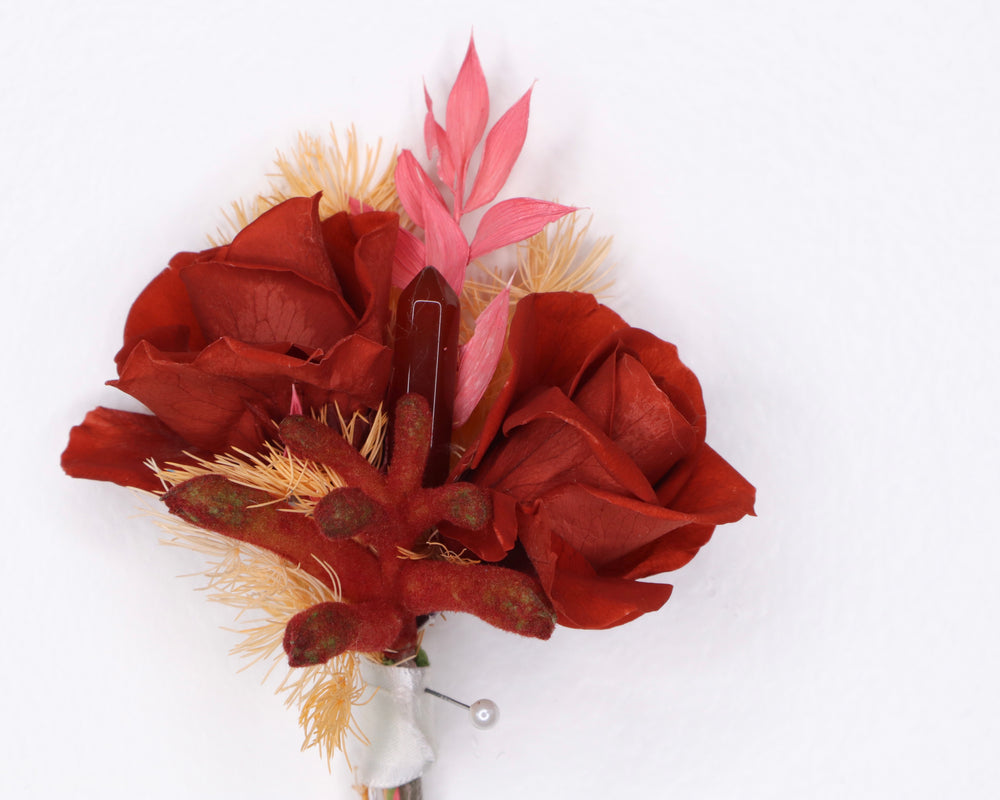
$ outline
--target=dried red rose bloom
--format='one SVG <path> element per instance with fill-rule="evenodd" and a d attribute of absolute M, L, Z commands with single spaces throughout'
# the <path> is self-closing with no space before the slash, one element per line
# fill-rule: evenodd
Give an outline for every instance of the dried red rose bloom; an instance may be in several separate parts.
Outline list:
<path fill-rule="evenodd" d="M 508 339 L 513 368 L 477 442 L 467 451 L 454 475 L 492 491 L 495 527 L 490 537 L 455 530 L 448 533 L 485 557 L 496 561 L 519 539 L 557 612 L 560 625 L 583 628 L 605 628 L 621 624 L 662 606 L 673 587 L 637 580 L 682 566 L 709 540 L 715 526 L 753 513 L 754 488 L 705 443 L 705 410 L 698 380 L 678 359 L 675 347 L 631 326 L 588 294 L 554 293 L 529 295 L 517 307 Z"/>
<path fill-rule="evenodd" d="M 175 256 L 134 302 L 126 323 L 123 349 L 116 356 L 119 378 L 109 383 L 141 401 L 154 415 L 97 408 L 72 433 L 62 462 L 67 474 L 149 489 L 160 487 L 143 460 L 184 461 L 182 451 L 219 454 L 235 446 L 252 452 L 275 433 L 271 422 L 287 414 L 294 384 L 305 407 L 317 409 L 335 401 L 343 413 L 382 402 L 389 377 L 391 354 L 385 343 L 392 264 L 398 226 L 397 216 L 387 213 L 339 214 L 320 222 L 317 197 L 291 199 L 273 208 L 242 230 L 229 245 Z"/>

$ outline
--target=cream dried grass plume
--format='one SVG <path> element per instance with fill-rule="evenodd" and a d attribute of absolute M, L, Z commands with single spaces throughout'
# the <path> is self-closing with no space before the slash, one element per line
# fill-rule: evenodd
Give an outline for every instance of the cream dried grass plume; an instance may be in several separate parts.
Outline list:
<path fill-rule="evenodd" d="M 353 718 L 353 706 L 366 702 L 370 694 L 360 674 L 358 655 L 349 652 L 314 667 L 290 668 L 285 661 L 282 640 L 285 627 L 294 614 L 317 603 L 340 600 L 339 585 L 327 566 L 334 588 L 267 550 L 202 529 L 165 514 L 151 511 L 160 527 L 171 536 L 165 544 L 186 548 L 204 555 L 208 561 L 204 573 L 208 583 L 203 587 L 210 600 L 238 609 L 235 631 L 243 635 L 243 639 L 230 652 L 250 660 L 243 670 L 259 662 L 269 663 L 265 680 L 280 666 L 287 670 L 275 692 L 283 696 L 286 707 L 299 706 L 299 723 L 304 729 L 303 750 L 315 746 L 329 763 L 337 751 L 343 751 L 348 733 L 366 741 Z"/>
<path fill-rule="evenodd" d="M 316 746 L 329 762 L 337 751 L 343 751 L 348 733 L 366 741 L 353 719 L 353 706 L 366 701 L 367 689 L 360 675 L 357 654 L 347 653 L 314 667 L 288 668 L 282 645 L 286 624 L 296 614 L 317 603 L 341 600 L 338 579 L 328 565 L 319 562 L 330 577 L 329 585 L 268 550 L 203 529 L 168 514 L 150 511 L 159 526 L 172 537 L 165 543 L 195 551 L 208 558 L 204 572 L 209 599 L 237 609 L 237 630 L 244 638 L 231 651 L 250 660 L 247 667 L 260 662 L 270 662 L 265 680 L 281 665 L 288 669 L 276 689 L 289 707 L 296 705 L 305 735 L 303 749 Z M 344 483 L 334 471 L 324 465 L 295 457 L 283 448 L 268 444 L 258 456 L 237 451 L 210 459 L 198 459 L 194 465 L 168 464 L 161 467 L 148 462 L 166 489 L 197 476 L 214 474 L 273 495 L 275 502 L 288 502 L 294 511 L 309 512 L 321 496 Z M 388 417 L 379 408 L 371 421 L 357 413 L 348 422 L 337 412 L 340 433 L 352 442 L 360 424 L 370 425 L 359 452 L 372 464 L 379 465 Z"/>
<path fill-rule="evenodd" d="M 207 475 L 220 475 L 234 483 L 271 494 L 274 502 L 289 502 L 291 512 L 311 513 L 321 497 L 346 484 L 331 467 L 310 460 L 297 458 L 285 449 L 267 441 L 259 454 L 251 454 L 234 447 L 230 453 L 216 455 L 209 459 L 192 456 L 193 464 L 169 463 L 161 467 L 152 462 L 148 464 L 167 489 L 192 478 Z M 358 412 L 346 421 L 337 409 L 338 424 L 342 435 L 349 441 L 355 441 L 361 426 L 369 426 L 359 450 L 360 454 L 376 468 L 380 467 L 388 423 L 388 416 L 379 406 L 371 420 Z M 326 412 L 313 415 L 320 422 L 328 424 Z"/>
<path fill-rule="evenodd" d="M 584 223 L 581 212 L 574 212 L 549 225 L 536 235 L 517 245 L 517 267 L 511 286 L 512 307 L 527 294 L 539 292 L 586 292 L 601 298 L 609 293 L 613 285 L 612 266 L 602 268 L 611 248 L 613 237 L 601 237 L 588 246 L 587 237 L 591 222 L 589 216 Z M 463 292 L 463 302 L 477 315 L 507 284 L 510 279 L 493 270 L 485 269 L 491 280 L 485 281 L 467 280 Z"/>
<path fill-rule="evenodd" d="M 227 243 L 244 227 L 274 206 L 292 197 L 309 196 L 322 192 L 319 211 L 322 220 L 349 208 L 349 200 L 354 199 L 377 210 L 388 211 L 403 215 L 403 210 L 396 193 L 394 176 L 398 150 L 394 148 L 386 164 L 382 167 L 382 143 L 379 139 L 374 148 L 365 145 L 363 158 L 355 127 L 349 127 L 346 134 L 346 145 L 342 147 L 335 128 L 331 126 L 329 140 L 302 132 L 288 157 L 279 151 L 275 163 L 278 172 L 271 174 L 269 190 L 247 201 L 235 201 L 228 212 L 222 211 L 226 222 L 209 241 L 214 245 Z"/>

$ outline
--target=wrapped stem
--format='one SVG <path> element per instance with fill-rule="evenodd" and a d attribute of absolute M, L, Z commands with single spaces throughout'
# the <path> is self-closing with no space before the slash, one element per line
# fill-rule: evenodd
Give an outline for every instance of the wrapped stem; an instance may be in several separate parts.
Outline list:
<path fill-rule="evenodd" d="M 421 778 L 417 778 L 402 786 L 384 789 L 380 788 L 368 788 L 366 796 L 366 800 L 421 800 L 423 799 Z"/>
<path fill-rule="evenodd" d="M 416 666 L 413 659 L 398 665 L 377 664 L 366 661 L 361 664 L 362 674 L 367 684 L 378 689 L 368 702 L 355 708 L 355 720 L 369 738 L 370 744 L 349 743 L 351 763 L 355 766 L 357 779 L 365 788 L 365 798 L 421 798 L 421 775 L 435 757 L 430 741 L 429 696 L 424 692 L 427 670 Z"/>

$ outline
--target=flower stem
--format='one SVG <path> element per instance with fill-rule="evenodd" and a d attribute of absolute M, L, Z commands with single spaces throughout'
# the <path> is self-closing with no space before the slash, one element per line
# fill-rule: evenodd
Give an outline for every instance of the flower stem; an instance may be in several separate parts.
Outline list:
<path fill-rule="evenodd" d="M 421 777 L 419 777 L 402 786 L 391 788 L 368 788 L 366 796 L 366 800 L 423 800 Z"/>

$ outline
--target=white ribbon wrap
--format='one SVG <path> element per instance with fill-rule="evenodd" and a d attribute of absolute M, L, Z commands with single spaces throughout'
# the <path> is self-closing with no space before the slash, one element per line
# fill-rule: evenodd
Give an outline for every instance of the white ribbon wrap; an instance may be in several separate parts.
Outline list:
<path fill-rule="evenodd" d="M 369 740 L 368 746 L 349 736 L 348 755 L 355 769 L 358 781 L 365 786 L 380 788 L 398 787 L 421 776 L 427 766 L 434 761 L 435 755 L 430 740 L 430 698 L 424 691 L 427 668 L 380 665 L 361 659 L 361 674 L 366 683 L 377 690 L 370 701 L 354 707 L 354 716 L 359 728 Z"/>

